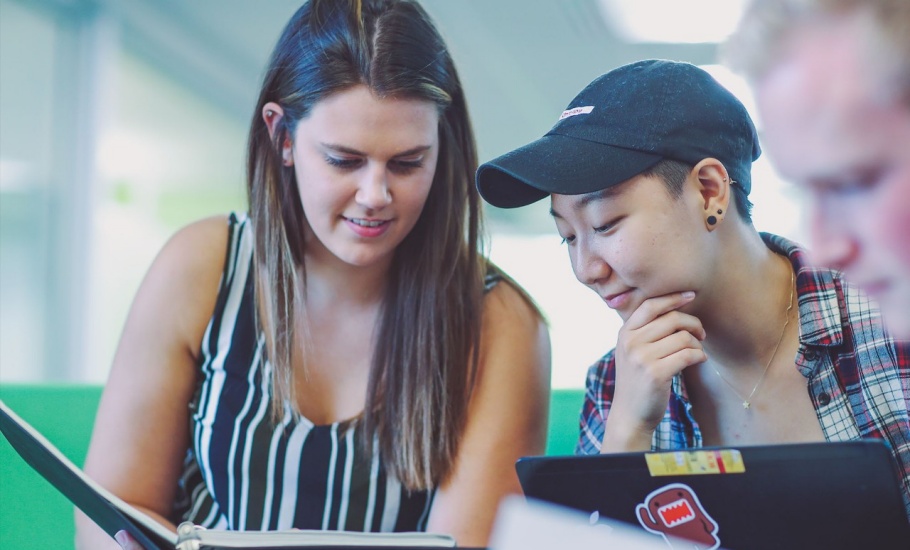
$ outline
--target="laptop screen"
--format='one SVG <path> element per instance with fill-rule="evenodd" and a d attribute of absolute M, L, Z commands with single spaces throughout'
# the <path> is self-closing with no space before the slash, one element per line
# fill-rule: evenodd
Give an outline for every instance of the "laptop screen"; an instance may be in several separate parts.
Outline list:
<path fill-rule="evenodd" d="M 525 457 L 515 465 L 526 496 L 585 511 L 594 519 L 601 516 L 634 525 L 663 540 L 671 547 L 675 536 L 694 542 L 696 548 L 909 548 L 910 530 L 889 448 L 880 439 L 847 442 L 751 446 L 653 453 L 630 453 L 569 457 Z"/>

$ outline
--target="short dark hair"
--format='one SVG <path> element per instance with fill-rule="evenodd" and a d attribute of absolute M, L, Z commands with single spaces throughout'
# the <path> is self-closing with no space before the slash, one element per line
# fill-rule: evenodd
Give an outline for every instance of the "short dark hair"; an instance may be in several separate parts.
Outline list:
<path fill-rule="evenodd" d="M 641 173 L 642 176 L 657 177 L 664 181 L 668 191 L 673 198 L 679 198 L 682 194 L 684 183 L 694 167 L 685 162 L 669 159 L 663 159 L 653 166 Z M 731 186 L 735 206 L 740 218 L 748 223 L 752 224 L 752 210 L 753 204 L 749 200 L 745 190 L 734 181 Z"/>

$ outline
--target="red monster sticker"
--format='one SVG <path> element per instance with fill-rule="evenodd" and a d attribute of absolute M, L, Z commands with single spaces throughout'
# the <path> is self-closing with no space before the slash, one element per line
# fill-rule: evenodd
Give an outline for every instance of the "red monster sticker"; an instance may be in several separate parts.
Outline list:
<path fill-rule="evenodd" d="M 689 486 L 678 483 L 672 483 L 654 491 L 647 496 L 644 503 L 637 505 L 636 511 L 639 522 L 647 531 L 663 536 L 670 548 L 706 550 L 713 550 L 719 548 L 718 525 L 704 509 L 694 492 Z"/>

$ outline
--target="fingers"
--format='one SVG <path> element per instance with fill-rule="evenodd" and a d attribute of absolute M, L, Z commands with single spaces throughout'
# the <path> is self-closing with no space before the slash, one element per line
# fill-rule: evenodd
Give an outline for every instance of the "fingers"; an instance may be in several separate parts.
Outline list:
<path fill-rule="evenodd" d="M 603 448 L 614 451 L 643 448 L 650 444 L 650 436 L 664 414 L 669 398 L 672 378 L 687 367 L 707 360 L 702 343 L 706 335 L 700 320 L 696 317 L 677 310 L 694 299 L 694 292 L 681 292 L 647 299 L 633 312 L 620 331 L 616 349 L 616 387 L 611 411 L 607 421 L 611 432 L 610 438 L 605 434 Z"/>
<path fill-rule="evenodd" d="M 702 342 L 690 332 L 686 330 L 680 330 L 657 341 L 647 348 L 648 357 L 643 359 L 648 362 L 667 363 L 663 360 L 690 349 L 701 353 L 696 357 L 702 360 L 695 362 L 700 362 L 706 359 L 703 349 Z M 688 366 L 688 364 L 682 366 Z"/>
<path fill-rule="evenodd" d="M 116 533 L 114 537 L 123 550 L 145 550 L 127 531 L 121 530 Z"/>
<path fill-rule="evenodd" d="M 706 360 L 702 344 L 706 334 L 700 319 L 677 309 L 690 302 L 695 294 L 691 292 L 681 292 L 647 299 L 640 305 L 621 329 L 617 345 L 619 355 L 632 364 L 659 367 L 651 376 L 671 377 L 687 366 Z M 680 359 L 690 359 L 689 363 L 681 364 Z"/>
<path fill-rule="evenodd" d="M 671 335 L 657 342 L 646 345 L 633 346 L 623 353 L 618 361 L 635 369 L 635 378 L 644 382 L 646 387 L 664 388 L 674 376 L 689 366 L 707 361 L 707 357 L 699 340 L 687 332 L 682 331 Z"/>
<path fill-rule="evenodd" d="M 636 329 L 623 328 L 635 341 L 646 342 L 657 342 L 681 331 L 689 334 L 699 341 L 704 340 L 706 334 L 700 319 L 692 315 L 673 310 L 661 315 L 649 323 Z"/>
<path fill-rule="evenodd" d="M 707 356 L 702 349 L 690 348 L 685 348 L 677 351 L 663 358 L 656 362 L 655 367 L 658 371 L 662 371 L 666 377 L 671 377 L 680 372 L 687 367 L 707 361 Z"/>
<path fill-rule="evenodd" d="M 635 330 L 652 322 L 659 317 L 667 313 L 678 309 L 694 299 L 695 293 L 691 291 L 686 291 L 647 299 L 633 313 L 626 322 L 624 328 L 631 330 Z"/>

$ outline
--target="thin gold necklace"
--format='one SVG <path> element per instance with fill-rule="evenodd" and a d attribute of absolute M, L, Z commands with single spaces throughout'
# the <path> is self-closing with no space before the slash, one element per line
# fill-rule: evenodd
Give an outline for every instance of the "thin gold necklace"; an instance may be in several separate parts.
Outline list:
<path fill-rule="evenodd" d="M 795 289 L 795 271 L 791 268 L 791 276 L 790 295 L 788 305 L 785 314 L 785 321 L 777 344 L 760 378 L 747 397 L 743 398 L 734 385 L 724 378 L 716 367 L 712 366 L 712 368 L 720 379 L 739 397 L 743 400 L 742 407 L 748 410 L 751 406 L 751 400 L 763 382 L 769 370 L 771 364 L 780 346 L 789 323 L 790 315 L 793 305 L 793 297 Z"/>

